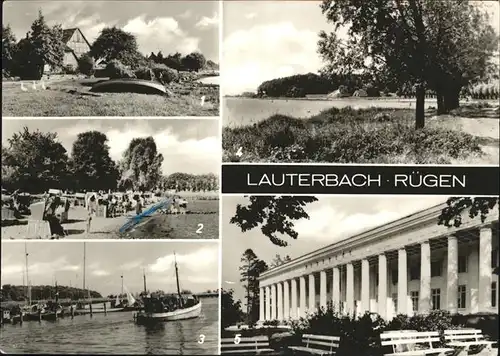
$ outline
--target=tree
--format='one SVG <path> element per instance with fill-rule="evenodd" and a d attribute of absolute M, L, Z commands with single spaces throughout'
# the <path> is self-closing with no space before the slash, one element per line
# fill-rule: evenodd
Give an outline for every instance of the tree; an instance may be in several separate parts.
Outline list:
<path fill-rule="evenodd" d="M 91 191 L 114 189 L 116 188 L 119 175 L 115 162 L 111 158 L 109 152 L 108 140 L 106 135 L 98 131 L 90 131 L 78 134 L 76 141 L 73 144 L 71 158 L 71 171 L 75 188 L 82 190 Z"/>
<path fill-rule="evenodd" d="M 229 326 L 234 325 L 238 322 L 243 321 L 243 313 L 241 307 L 241 300 L 234 301 L 234 291 L 231 289 L 227 290 L 223 289 L 221 291 L 221 324 L 222 330 Z"/>
<path fill-rule="evenodd" d="M 447 206 L 442 210 L 438 220 L 438 225 L 443 225 L 447 227 L 460 227 L 462 223 L 462 214 L 468 210 L 468 214 L 471 219 L 479 217 L 483 223 L 485 221 L 489 213 L 497 206 L 498 210 L 498 197 L 494 198 L 486 197 L 478 197 L 474 198 L 468 197 L 452 197 L 447 200 Z"/>
<path fill-rule="evenodd" d="M 206 59 L 205 59 L 204 55 L 198 52 L 194 52 L 187 55 L 183 58 L 182 59 L 181 63 L 183 68 L 188 70 L 189 71 L 198 71 L 204 67 L 206 63 Z"/>
<path fill-rule="evenodd" d="M 259 287 L 258 278 L 262 272 L 266 271 L 268 267 L 266 263 L 258 258 L 252 249 L 247 249 L 243 254 L 241 258 L 243 265 L 239 267 L 241 277 L 240 281 L 246 283 L 244 286 L 246 293 L 246 311 L 247 321 L 250 326 L 253 322 L 259 320 L 259 307 L 260 301 L 259 297 L 260 293 Z"/>
<path fill-rule="evenodd" d="M 78 68 L 79 72 L 87 76 L 90 76 L 94 74 L 94 60 L 90 52 L 82 55 L 78 60 Z"/>
<path fill-rule="evenodd" d="M 2 151 L 2 162 L 6 170 L 11 170 L 11 181 L 12 187 L 26 192 L 39 193 L 47 190 L 51 188 L 57 188 L 64 189 L 67 185 L 67 163 L 68 159 L 66 151 L 62 144 L 57 141 L 57 133 L 45 133 L 38 131 L 31 132 L 25 126 L 22 131 L 13 135 L 8 141 L 8 146 Z"/>
<path fill-rule="evenodd" d="M 127 149 L 123 154 L 123 158 L 121 162 L 121 177 L 119 185 L 120 189 L 151 190 L 159 186 L 161 177 L 161 165 L 163 161 L 163 156 L 157 153 L 157 146 L 152 136 L 145 138 L 134 138 L 130 143 Z"/>
<path fill-rule="evenodd" d="M 10 24 L 5 27 L 2 23 L 2 68 L 6 73 L 11 74 L 13 67 L 13 61 L 15 53 L 17 49 L 17 42 L 15 37 L 11 29 Z"/>
<path fill-rule="evenodd" d="M 415 118 L 415 128 L 425 127 L 424 104 L 426 87 L 436 90 L 441 112 L 445 101 L 449 103 L 446 109 L 458 104 L 459 87 L 464 85 L 464 78 L 471 80 L 485 70 L 485 58 L 489 57 L 493 50 L 494 31 L 487 22 L 483 13 L 475 6 L 464 0 L 454 1 L 412 0 L 405 1 L 393 0 L 369 0 L 365 1 L 351 0 L 323 0 L 321 8 L 328 21 L 335 24 L 336 28 L 343 26 L 348 26 L 348 40 L 343 42 L 335 33 L 320 32 L 319 52 L 326 63 L 323 72 L 333 72 L 352 73 L 358 71 L 370 72 L 377 78 L 382 72 L 385 77 L 392 77 L 399 87 L 413 87 L 417 99 Z M 440 101 L 439 97 L 447 98 Z"/>
<path fill-rule="evenodd" d="M 278 254 L 276 254 L 274 259 L 273 260 L 270 265 L 270 268 L 274 268 L 291 261 L 291 259 L 289 255 L 287 255 L 283 258 Z"/>
<path fill-rule="evenodd" d="M 128 66 L 135 68 L 140 65 L 144 58 L 139 52 L 136 37 L 132 34 L 124 31 L 116 27 L 109 28 L 104 28 L 92 45 L 91 52 L 92 56 L 96 59 L 101 58 L 108 62 L 114 59 Z"/>
<path fill-rule="evenodd" d="M 244 206 L 238 204 L 236 210 L 236 214 L 231 218 L 230 223 L 235 224 L 244 232 L 253 229 L 260 225 L 262 233 L 270 239 L 273 244 L 280 246 L 287 246 L 287 242 L 276 235 L 277 233 L 287 235 L 295 240 L 299 235 L 294 229 L 293 220 L 298 220 L 304 218 L 309 220 L 309 215 L 304 211 L 303 207 L 308 204 L 319 200 L 315 197 L 311 196 L 249 196 L 250 205 Z"/>

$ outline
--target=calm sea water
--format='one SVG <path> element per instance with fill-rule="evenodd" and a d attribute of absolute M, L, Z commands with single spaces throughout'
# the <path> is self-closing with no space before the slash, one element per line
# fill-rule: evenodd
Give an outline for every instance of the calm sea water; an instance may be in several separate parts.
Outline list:
<path fill-rule="evenodd" d="M 407 99 L 394 99 L 344 98 L 332 100 L 316 100 L 276 99 L 256 99 L 236 97 L 224 97 L 223 102 L 224 107 L 223 114 L 223 125 L 231 127 L 246 125 L 250 125 L 261 121 L 275 114 L 288 115 L 297 118 L 306 118 L 317 114 L 326 109 L 334 107 L 340 108 L 350 106 L 355 109 L 359 109 L 372 107 L 391 108 L 404 108 L 415 109 L 415 100 Z M 436 99 L 426 99 L 425 104 L 427 109 L 430 106 L 436 106 Z"/>
<path fill-rule="evenodd" d="M 216 355 L 218 351 L 218 298 L 203 298 L 202 313 L 199 318 L 175 322 L 161 323 L 154 327 L 138 326 L 133 321 L 133 312 L 120 312 L 90 316 L 75 316 L 74 319 L 66 318 L 57 321 L 25 322 L 21 325 L 5 325 L 0 330 L 0 348 L 7 353 L 53 353 L 146 354 L 189 355 Z M 199 343 L 200 335 L 204 335 L 203 343 Z"/>

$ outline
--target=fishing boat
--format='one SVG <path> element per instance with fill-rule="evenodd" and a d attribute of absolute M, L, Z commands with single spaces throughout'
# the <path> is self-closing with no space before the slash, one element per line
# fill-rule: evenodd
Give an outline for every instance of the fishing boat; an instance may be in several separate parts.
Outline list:
<path fill-rule="evenodd" d="M 202 307 L 201 301 L 194 295 L 190 295 L 186 296 L 181 294 L 177 262 L 176 262 L 174 253 L 175 274 L 177 289 L 177 294 L 158 294 L 156 293 L 143 295 L 143 300 L 144 306 L 134 317 L 138 324 L 147 324 L 161 322 L 175 321 L 196 318 L 200 316 Z"/>
<path fill-rule="evenodd" d="M 112 79 L 104 81 L 96 82 L 90 90 L 90 92 L 128 92 L 144 94 L 158 94 L 163 95 L 167 93 L 165 86 L 160 83 L 152 81 L 130 78 L 123 78 L 121 79 Z"/>

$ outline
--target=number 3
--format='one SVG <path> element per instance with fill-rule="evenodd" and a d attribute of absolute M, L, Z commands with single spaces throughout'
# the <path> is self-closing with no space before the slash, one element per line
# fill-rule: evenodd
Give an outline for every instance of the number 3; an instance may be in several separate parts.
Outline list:
<path fill-rule="evenodd" d="M 201 234 L 202 232 L 202 230 L 204 226 L 203 224 L 199 223 L 198 225 L 198 229 L 196 231 L 197 234 Z"/>
<path fill-rule="evenodd" d="M 199 337 L 198 342 L 199 344 L 203 344 L 205 339 L 205 335 L 204 334 L 200 334 Z"/>
<path fill-rule="evenodd" d="M 241 334 L 236 334 L 234 340 L 234 344 L 238 345 L 241 341 Z"/>

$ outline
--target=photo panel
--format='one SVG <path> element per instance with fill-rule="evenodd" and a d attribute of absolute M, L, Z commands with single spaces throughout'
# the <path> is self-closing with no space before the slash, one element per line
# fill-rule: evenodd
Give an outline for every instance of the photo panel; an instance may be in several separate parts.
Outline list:
<path fill-rule="evenodd" d="M 373 1 L 326 1 L 225 1 L 222 38 L 224 68 L 222 80 L 223 108 L 223 161 L 228 162 L 268 162 L 408 164 L 452 164 L 499 165 L 499 58 L 498 43 L 500 16 L 499 1 L 434 2 L 416 1 L 386 1 L 384 6 Z M 413 11 L 411 6 L 419 6 L 420 12 Z"/>
<path fill-rule="evenodd" d="M 86 353 L 91 354 L 129 354 L 216 355 L 219 348 L 219 244 L 214 241 L 176 241 L 78 242 L 60 241 L 53 243 L 37 241 L 2 241 L 1 273 L 2 285 L 2 342 L 0 347 L 4 353 L 37 354 L 43 353 L 54 354 Z"/>
<path fill-rule="evenodd" d="M 219 239 L 219 197 L 220 151 L 219 120 L 195 119 L 139 119 L 3 119 L 2 127 L 2 239 Z"/>
<path fill-rule="evenodd" d="M 498 270 L 499 264 L 498 197 L 394 196 L 327 196 L 242 196 L 223 196 L 222 208 L 221 351 L 233 355 L 246 349 L 249 355 L 264 352 L 275 354 L 335 352 L 339 355 L 370 355 L 389 354 L 410 346 L 400 342 L 404 331 L 414 344 L 424 331 L 439 341 L 439 335 L 460 332 L 464 340 L 476 331 L 486 355 L 496 355 L 495 341 L 498 334 Z M 457 346 L 442 346 L 453 351 Z"/>
<path fill-rule="evenodd" d="M 16 117 L 123 116 L 127 117 L 146 116 L 194 116 L 207 117 L 219 116 L 220 99 L 219 88 L 219 1 L 126 1 L 117 6 L 117 1 L 3 1 L 4 47 L 2 58 L 2 117 Z"/>

